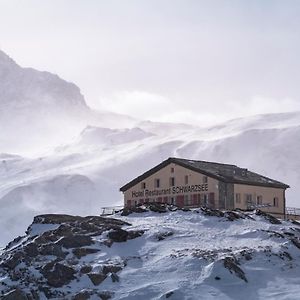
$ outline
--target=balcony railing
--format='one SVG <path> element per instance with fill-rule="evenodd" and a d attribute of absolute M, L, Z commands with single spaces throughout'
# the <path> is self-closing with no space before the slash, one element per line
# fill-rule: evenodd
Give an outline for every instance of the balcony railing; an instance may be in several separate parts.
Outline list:
<path fill-rule="evenodd" d="M 287 215 L 300 216 L 300 208 L 290 207 L 286 207 L 286 213 Z"/>
<path fill-rule="evenodd" d="M 115 206 L 111 207 L 101 207 L 101 216 L 110 215 L 112 215 L 120 211 L 125 207 L 123 206 Z"/>

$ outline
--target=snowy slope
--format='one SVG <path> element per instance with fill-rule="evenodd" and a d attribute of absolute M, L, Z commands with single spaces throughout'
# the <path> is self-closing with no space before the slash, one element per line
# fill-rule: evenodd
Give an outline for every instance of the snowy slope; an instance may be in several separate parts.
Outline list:
<path fill-rule="evenodd" d="M 36 217 L 33 224 L 28 228 L 27 235 L 9 244 L 0 256 L 0 281 L 5 284 L 0 285 L 0 290 L 5 294 L 13 293 L 16 287 L 24 293 L 37 295 L 41 299 L 66 299 L 73 299 L 75 295 L 83 297 L 78 299 L 124 299 L 132 300 L 147 299 L 195 300 L 202 299 L 299 299 L 300 287 L 300 224 L 288 222 L 279 223 L 275 218 L 269 220 L 267 216 L 254 214 L 226 213 L 199 209 L 187 212 L 179 211 L 160 213 L 148 212 L 131 214 L 127 217 L 119 215 L 115 217 L 121 221 L 115 221 L 109 218 L 60 216 L 50 215 Z"/>
<path fill-rule="evenodd" d="M 289 184 L 291 188 L 287 194 L 287 205 L 299 207 L 300 181 L 299 171 L 300 167 L 299 153 L 300 149 L 300 112 L 263 115 L 233 120 L 207 128 L 183 124 L 162 123 L 135 120 L 129 117 L 111 113 L 93 111 L 87 106 L 79 88 L 53 74 L 20 67 L 4 53 L 0 51 L 0 124 L 2 131 L 0 138 L 0 217 L 0 226 L 9 228 L 0 237 L 0 245 L 7 243 L 12 237 L 21 234 L 34 215 L 50 212 L 80 214 L 98 214 L 103 206 L 119 205 L 123 203 L 119 187 L 170 156 L 213 161 L 236 164 Z"/>
<path fill-rule="evenodd" d="M 123 184 L 170 156 L 175 156 L 196 159 L 216 161 L 235 164 L 287 183 L 292 186 L 287 193 L 287 206 L 299 206 L 298 198 L 300 182 L 299 170 L 300 166 L 298 155 L 300 148 L 300 128 L 295 121 L 291 126 L 287 114 L 283 115 L 279 114 L 271 117 L 276 120 L 275 124 L 281 123 L 282 129 L 270 122 L 268 129 L 265 121 L 261 129 L 263 116 L 259 117 L 260 121 L 256 127 L 252 122 L 249 130 L 244 128 L 245 120 L 241 120 L 242 124 L 238 127 L 235 121 L 235 130 L 229 134 L 225 123 L 219 129 L 213 128 L 201 129 L 190 127 L 179 127 L 176 135 L 176 124 L 174 124 L 172 130 L 152 133 L 148 123 L 145 129 L 141 123 L 138 128 L 114 129 L 88 127 L 71 143 L 59 147 L 54 151 L 42 157 L 28 159 L 19 156 L 6 158 L 2 156 L 2 168 L 0 172 L 0 201 L 5 207 L 9 203 L 19 203 L 19 210 L 7 209 L 0 211 L 1 217 L 0 221 L 1 225 L 6 226 L 15 218 L 17 212 L 22 210 L 22 215 L 1 239 L 3 243 L 8 241 L 12 236 L 19 235 L 35 214 L 46 213 L 49 208 L 54 212 L 67 213 L 84 213 L 91 214 L 100 213 L 101 206 L 122 205 L 122 196 L 118 189 Z M 75 202 L 63 192 L 78 182 L 64 180 L 79 175 L 91 184 L 86 190 L 83 186 Z M 52 189 L 52 181 L 61 181 L 61 190 Z M 297 121 L 296 115 L 300 119 L 300 113 L 291 115 Z M 70 188 L 76 190 L 76 186 Z M 240 132 L 236 129 L 241 127 Z M 47 202 L 51 203 L 48 208 Z M 224 133 L 225 137 L 220 138 Z"/>

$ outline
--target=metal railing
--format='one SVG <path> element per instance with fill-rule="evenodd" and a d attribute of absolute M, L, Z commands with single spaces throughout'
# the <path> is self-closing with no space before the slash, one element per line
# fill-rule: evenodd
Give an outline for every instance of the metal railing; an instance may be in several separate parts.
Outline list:
<path fill-rule="evenodd" d="M 251 210 L 263 208 L 270 207 L 272 207 L 272 205 L 268 203 L 266 204 L 255 204 L 251 202 L 252 203 L 247 203 L 247 209 Z"/>
<path fill-rule="evenodd" d="M 290 207 L 286 207 L 286 214 L 289 215 L 300 216 L 300 208 Z"/>
<path fill-rule="evenodd" d="M 100 215 L 103 216 L 108 215 L 112 215 L 120 211 L 125 207 L 121 206 L 114 206 L 112 207 L 101 207 L 102 212 L 101 213 Z"/>

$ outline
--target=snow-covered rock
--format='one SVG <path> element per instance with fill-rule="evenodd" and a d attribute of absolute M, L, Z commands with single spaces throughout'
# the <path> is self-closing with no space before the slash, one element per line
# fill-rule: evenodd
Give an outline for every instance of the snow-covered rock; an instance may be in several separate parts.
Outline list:
<path fill-rule="evenodd" d="M 181 299 L 298 299 L 299 293 L 300 259 L 300 223 L 284 221 L 270 222 L 268 215 L 253 212 L 248 213 L 211 211 L 204 209 L 188 211 L 168 211 L 164 213 L 156 213 L 143 209 L 144 213 L 133 213 L 126 216 L 118 214 L 112 219 L 93 216 L 84 217 L 65 215 L 43 215 L 35 217 L 25 236 L 19 237 L 7 245 L 0 256 L 0 292 L 5 300 L 13 293 L 37 299 Z"/>

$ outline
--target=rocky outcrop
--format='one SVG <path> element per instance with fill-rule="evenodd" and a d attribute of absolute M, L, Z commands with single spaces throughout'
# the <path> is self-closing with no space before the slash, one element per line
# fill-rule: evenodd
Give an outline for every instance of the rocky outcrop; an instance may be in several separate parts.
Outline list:
<path fill-rule="evenodd" d="M 69 299 L 70 285 L 85 276 L 90 280 L 92 287 L 98 287 L 108 276 L 111 281 L 116 283 L 120 280 L 118 274 L 126 265 L 122 260 L 116 261 L 105 260 L 101 264 L 101 260 L 96 259 L 96 255 L 108 246 L 142 236 L 145 231 L 123 230 L 122 226 L 130 226 L 129 223 L 116 219 L 93 216 L 83 217 L 77 216 L 49 214 L 35 217 L 33 223 L 26 231 L 26 236 L 17 238 L 6 247 L 0 258 L 0 274 L 7 276 L 8 284 L 2 282 L 5 288 L 0 289 L 5 300 L 14 299 L 35 299 L 33 295 L 38 295 L 36 299 L 43 295 L 47 298 Z M 97 295 L 102 299 L 110 299 L 112 293 L 90 290 L 83 292 L 78 292 L 73 299 L 89 299 L 91 295 Z M 44 228 L 40 232 L 38 228 Z M 96 263 L 97 267 L 92 267 Z M 18 285 L 18 289 L 13 288 Z M 26 288 L 31 285 L 31 289 Z"/>
<path fill-rule="evenodd" d="M 275 217 L 267 213 L 260 210 L 256 210 L 256 215 L 264 217 L 264 218 L 272 224 L 281 224 L 281 221 Z"/>
<path fill-rule="evenodd" d="M 175 232 L 169 231 L 163 231 L 165 232 L 160 232 L 156 234 L 156 239 L 159 241 L 161 241 L 167 238 L 168 237 L 172 236 L 174 233 Z"/>
<path fill-rule="evenodd" d="M 94 285 L 97 286 L 101 283 L 106 279 L 107 275 L 100 273 L 89 273 L 88 276 Z"/>
<path fill-rule="evenodd" d="M 245 281 L 245 282 L 249 282 L 248 281 L 246 277 L 244 271 L 237 265 L 239 264 L 235 257 L 225 257 L 223 261 L 224 267 L 230 271 L 230 273 L 234 273 L 237 277 Z"/>
<path fill-rule="evenodd" d="M 28 300 L 30 299 L 26 296 L 27 295 L 18 289 L 15 289 L 5 294 L 0 298 L 3 300 Z"/>
<path fill-rule="evenodd" d="M 73 268 L 57 262 L 51 262 L 47 264 L 41 269 L 41 272 L 46 280 L 48 285 L 54 287 L 61 287 L 67 284 L 76 277 L 74 275 L 76 272 Z"/>
<path fill-rule="evenodd" d="M 144 231 L 138 230 L 140 231 L 128 231 L 118 228 L 113 230 L 108 233 L 108 238 L 113 242 L 125 242 L 128 240 L 136 238 L 142 235 L 143 235 Z"/>
<path fill-rule="evenodd" d="M 174 272 L 177 281 L 183 273 L 192 279 L 201 276 L 203 281 L 216 287 L 232 284 L 250 288 L 253 283 L 253 272 L 260 269 L 260 263 L 269 270 L 278 265 L 277 270 L 297 271 L 300 252 L 300 230 L 290 222 L 284 220 L 280 226 L 266 215 L 255 212 L 225 211 L 207 208 L 195 209 L 185 212 L 177 207 L 177 211 L 171 211 L 173 206 L 162 204 L 155 204 L 157 208 L 164 207 L 169 211 L 163 213 L 151 211 L 149 206 L 139 207 L 146 214 L 123 216 L 119 212 L 115 218 L 92 216 L 85 217 L 64 215 L 43 215 L 35 217 L 32 225 L 28 228 L 26 236 L 15 239 L 0 253 L 0 299 L 64 299 L 68 300 L 103 299 L 117 298 L 127 293 L 126 286 L 140 294 L 142 288 L 148 289 L 148 284 L 142 281 L 146 279 L 151 283 L 153 272 Z M 158 292 L 158 298 L 184 298 L 182 290 L 178 289 L 169 291 L 164 289 Z M 137 284 L 138 292 L 132 282 L 132 277 Z M 168 273 L 159 279 L 165 282 L 163 277 L 168 277 Z M 108 286 L 111 291 L 102 289 Z"/>

